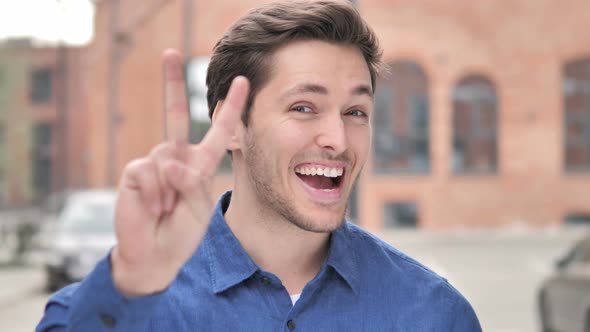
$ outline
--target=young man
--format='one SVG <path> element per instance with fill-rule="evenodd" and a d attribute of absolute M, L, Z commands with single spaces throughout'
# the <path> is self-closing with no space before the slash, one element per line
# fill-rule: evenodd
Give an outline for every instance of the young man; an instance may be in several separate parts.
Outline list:
<path fill-rule="evenodd" d="M 37 331 L 283 331 L 481 331 L 478 321 L 469 303 L 443 278 L 359 228 L 344 221 L 347 200 L 352 187 L 367 158 L 370 149 L 375 81 L 381 56 L 375 36 L 353 7 L 344 2 L 302 2 L 288 1 L 262 6 L 239 20 L 216 44 L 208 71 L 208 98 L 213 125 L 202 143 L 192 146 L 187 143 L 189 122 L 180 55 L 172 50 L 164 53 L 168 141 L 155 147 L 149 155 L 126 166 L 120 183 L 116 214 L 117 245 L 83 282 L 62 289 L 51 298 Z M 227 150 L 233 156 L 234 190 L 223 195 L 214 208 L 208 197 L 209 181 Z"/>

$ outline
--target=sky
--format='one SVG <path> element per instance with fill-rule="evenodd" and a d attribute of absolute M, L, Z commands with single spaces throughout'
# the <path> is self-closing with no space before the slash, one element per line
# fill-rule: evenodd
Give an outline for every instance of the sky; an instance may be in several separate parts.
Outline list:
<path fill-rule="evenodd" d="M 7 38 L 22 37 L 32 37 L 37 41 L 45 43 L 56 43 L 60 41 L 70 45 L 83 45 L 89 43 L 93 35 L 93 29 L 94 9 L 91 0 L 0 0 L 0 41 Z M 200 121 L 209 121 L 206 99 L 206 88 L 205 81 L 208 58 L 196 58 L 189 65 L 188 81 L 192 92 L 191 103 L 191 113 L 194 118 Z"/>
<path fill-rule="evenodd" d="M 53 43 L 60 41 L 73 45 L 82 45 L 87 43 L 91 40 L 93 32 L 93 6 L 90 0 L 0 0 L 0 39 L 15 37 L 32 37 L 36 40 Z"/>

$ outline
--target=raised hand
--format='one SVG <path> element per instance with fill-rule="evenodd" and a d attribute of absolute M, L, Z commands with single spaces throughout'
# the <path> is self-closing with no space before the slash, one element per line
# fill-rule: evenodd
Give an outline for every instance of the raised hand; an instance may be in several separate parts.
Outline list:
<path fill-rule="evenodd" d="M 119 185 L 115 219 L 117 245 L 110 256 L 114 282 L 119 291 L 128 296 L 141 296 L 164 290 L 172 283 L 183 264 L 192 256 L 205 234 L 214 206 L 209 192 L 211 181 L 226 151 L 245 104 L 249 89 L 249 82 L 243 77 L 235 77 L 226 99 L 218 109 L 215 121 L 201 143 L 196 145 L 189 144 L 189 116 L 181 55 L 173 50 L 166 50 L 163 55 L 165 83 L 166 141 L 154 147 L 148 156 L 131 162 L 126 166 Z"/>

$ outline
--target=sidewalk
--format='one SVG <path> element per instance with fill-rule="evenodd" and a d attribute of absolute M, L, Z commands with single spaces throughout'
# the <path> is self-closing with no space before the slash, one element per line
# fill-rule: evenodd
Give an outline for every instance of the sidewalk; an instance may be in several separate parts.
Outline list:
<path fill-rule="evenodd" d="M 427 241 L 431 243 L 446 244 L 444 243 L 479 244 L 494 242 L 513 242 L 517 243 L 523 240 L 530 242 L 554 243 L 553 242 L 568 244 L 572 243 L 586 236 L 590 236 L 590 227 L 584 226 L 558 226 L 536 227 L 518 224 L 504 226 L 488 229 L 455 229 L 438 231 L 414 229 L 394 229 L 386 230 L 376 233 L 375 235 L 394 246 L 398 243 L 405 245 L 420 245 Z"/>
<path fill-rule="evenodd" d="M 18 266 L 0 265 L 0 331 L 20 332 L 33 331 L 42 314 L 49 295 L 42 292 L 43 282 L 43 273 L 42 269 L 36 266 Z"/>
<path fill-rule="evenodd" d="M 44 276 L 42 268 L 38 266 L 22 265 L 24 266 L 0 265 L 0 310 L 22 300 L 22 299 L 35 293 L 39 293 L 42 291 L 44 283 Z"/>

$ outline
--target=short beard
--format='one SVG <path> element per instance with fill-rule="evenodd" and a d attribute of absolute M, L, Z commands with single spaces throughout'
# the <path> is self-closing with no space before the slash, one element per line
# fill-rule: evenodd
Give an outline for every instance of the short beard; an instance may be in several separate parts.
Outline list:
<path fill-rule="evenodd" d="M 280 179 L 267 161 L 269 160 L 256 143 L 257 139 L 251 131 L 246 134 L 246 141 L 247 151 L 245 154 L 249 180 L 253 185 L 256 197 L 261 207 L 265 209 L 264 213 L 273 214 L 278 215 L 300 229 L 311 232 L 320 233 L 332 232 L 341 226 L 345 218 L 347 207 L 345 208 L 339 221 L 335 224 L 331 222 L 325 223 L 317 220 L 314 222 L 298 212 L 292 201 L 282 193 L 275 190 L 273 184 L 273 179 L 278 181 Z"/>

